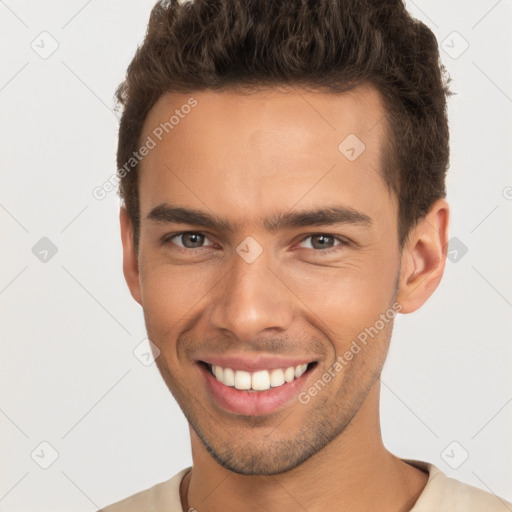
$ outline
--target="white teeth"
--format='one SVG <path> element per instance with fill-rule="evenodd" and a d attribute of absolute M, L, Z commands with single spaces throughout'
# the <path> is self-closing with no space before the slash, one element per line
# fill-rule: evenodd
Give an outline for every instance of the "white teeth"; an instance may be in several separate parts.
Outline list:
<path fill-rule="evenodd" d="M 221 381 L 222 383 L 223 379 L 223 368 L 214 365 L 212 368 L 214 374 L 217 380 Z"/>
<path fill-rule="evenodd" d="M 297 378 L 301 376 L 305 372 L 307 368 L 307 364 L 303 364 L 298 366 L 295 368 L 295 378 Z"/>
<path fill-rule="evenodd" d="M 241 390 L 247 390 L 251 389 L 251 375 L 249 372 L 238 370 L 235 374 L 235 380 L 234 385 L 236 389 Z"/>
<path fill-rule="evenodd" d="M 293 381 L 295 377 L 295 371 L 294 367 L 287 367 L 284 373 L 284 378 L 287 383 Z"/>
<path fill-rule="evenodd" d="M 259 391 L 266 390 L 270 388 L 270 378 L 268 370 L 262 370 L 252 373 L 252 389 Z"/>
<path fill-rule="evenodd" d="M 252 373 L 240 370 L 234 370 L 230 368 L 224 368 L 215 365 L 211 365 L 211 371 L 217 380 L 227 386 L 234 387 L 239 390 L 258 391 L 264 391 L 274 387 L 278 387 L 286 383 L 292 382 L 296 378 L 302 376 L 308 368 L 308 364 L 302 364 L 295 367 L 289 367 L 284 369 L 260 370 Z"/>
<path fill-rule="evenodd" d="M 224 370 L 222 382 L 227 386 L 233 387 L 235 384 L 235 372 L 230 368 L 225 368 Z"/>
<path fill-rule="evenodd" d="M 270 386 L 272 387 L 276 387 L 281 385 L 284 384 L 285 380 L 284 373 L 282 369 L 275 369 L 271 371 L 270 376 Z"/>

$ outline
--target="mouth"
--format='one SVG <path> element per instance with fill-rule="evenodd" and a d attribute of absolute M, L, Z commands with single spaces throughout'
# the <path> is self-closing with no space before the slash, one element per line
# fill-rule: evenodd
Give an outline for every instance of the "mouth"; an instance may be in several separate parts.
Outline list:
<path fill-rule="evenodd" d="M 267 391 L 268 389 L 282 386 L 293 381 L 312 369 L 316 362 L 312 362 L 284 368 L 265 369 L 252 372 L 241 370 L 235 370 L 231 368 L 224 368 L 218 365 L 203 362 L 218 382 L 241 391 L 246 390 L 250 392 L 258 392 Z"/>
<path fill-rule="evenodd" d="M 224 409 L 232 413 L 251 416 L 269 414 L 282 407 L 293 399 L 306 385 L 319 362 L 315 361 L 276 368 L 260 369 L 249 371 L 226 367 L 203 361 L 198 361 L 198 365 L 205 379 L 207 388 L 214 401 Z"/>

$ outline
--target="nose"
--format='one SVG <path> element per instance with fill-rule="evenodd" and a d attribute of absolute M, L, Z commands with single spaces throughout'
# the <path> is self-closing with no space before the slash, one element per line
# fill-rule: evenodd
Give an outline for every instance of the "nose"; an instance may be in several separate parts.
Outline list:
<path fill-rule="evenodd" d="M 279 272 L 271 269 L 265 251 L 260 257 L 250 264 L 237 254 L 234 254 L 229 270 L 220 282 L 212 299 L 209 319 L 211 327 L 242 341 L 250 341 L 266 330 L 285 331 L 289 328 L 293 318 L 293 294 L 279 277 Z"/>

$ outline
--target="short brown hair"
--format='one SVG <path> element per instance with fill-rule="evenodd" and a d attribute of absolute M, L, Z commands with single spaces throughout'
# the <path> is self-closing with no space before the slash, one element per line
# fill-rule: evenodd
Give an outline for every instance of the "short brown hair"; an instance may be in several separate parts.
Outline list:
<path fill-rule="evenodd" d="M 117 90 L 116 97 L 123 110 L 120 124 L 117 160 L 120 192 L 133 224 L 135 248 L 138 248 L 140 221 L 137 166 L 130 172 L 119 174 L 121 168 L 138 148 L 143 124 L 149 111 L 161 95 L 167 92 L 187 93 L 208 89 L 256 90 L 265 86 L 297 86 L 306 89 L 340 93 L 363 83 L 371 83 L 384 97 L 389 142 L 383 162 L 383 176 L 389 188 L 397 194 L 399 207 L 399 239 L 401 248 L 410 230 L 427 212 L 435 200 L 446 196 L 445 177 L 449 159 L 449 136 L 445 97 L 450 95 L 435 36 L 424 24 L 409 15 L 402 0 L 197 0 L 181 2 L 172 0 L 158 2 L 152 10 L 146 35 L 128 68 L 126 77 Z"/>

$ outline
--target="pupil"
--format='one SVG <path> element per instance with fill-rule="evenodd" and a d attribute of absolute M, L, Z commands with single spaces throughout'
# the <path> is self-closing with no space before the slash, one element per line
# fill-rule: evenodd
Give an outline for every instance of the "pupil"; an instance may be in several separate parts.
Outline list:
<path fill-rule="evenodd" d="M 201 245 L 202 239 L 202 235 L 195 233 L 188 233 L 184 235 L 184 245 L 188 247 L 192 246 L 193 247 L 197 247 Z"/>
<path fill-rule="evenodd" d="M 322 235 L 317 235 L 312 238 L 320 245 L 317 248 L 323 249 L 330 245 L 332 245 L 328 242 L 332 240 L 332 237 L 330 237 Z M 315 243 L 312 244 L 315 245 Z"/>

